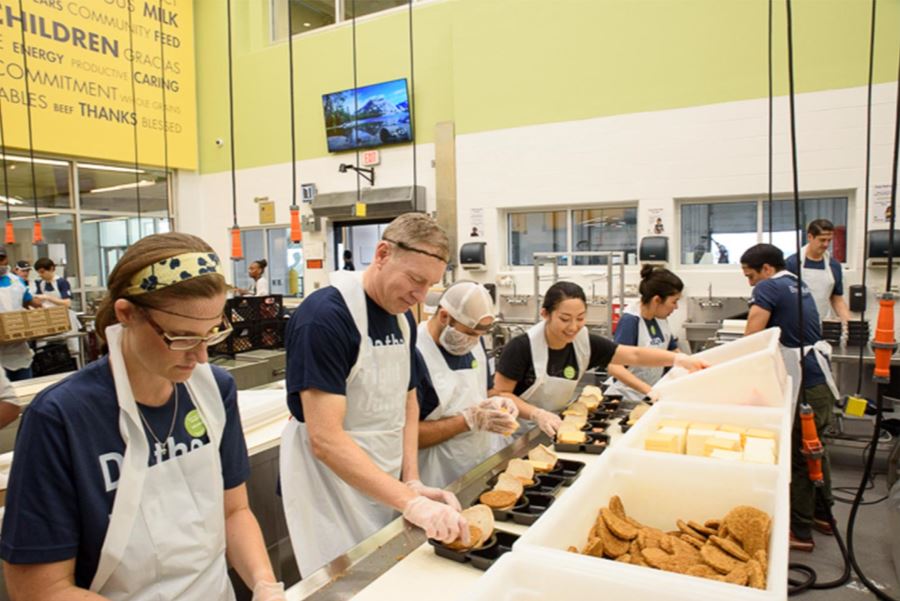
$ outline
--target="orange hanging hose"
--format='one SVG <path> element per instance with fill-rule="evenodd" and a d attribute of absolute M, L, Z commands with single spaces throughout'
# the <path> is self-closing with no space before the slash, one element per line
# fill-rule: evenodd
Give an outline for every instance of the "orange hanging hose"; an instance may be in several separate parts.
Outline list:
<path fill-rule="evenodd" d="M 15 242 L 14 224 L 10 221 L 7 221 L 5 228 L 5 244 L 14 244 Z"/>
<path fill-rule="evenodd" d="M 35 220 L 33 227 L 33 244 L 41 244 L 44 242 L 42 234 L 42 226 L 40 220 Z"/>
<path fill-rule="evenodd" d="M 291 242 L 296 244 L 302 242 L 302 232 L 299 213 L 299 206 L 295 205 L 290 205 L 290 234 Z"/>
<path fill-rule="evenodd" d="M 235 225 L 231 230 L 231 260 L 240 260 L 244 258 L 242 248 L 241 232 L 239 227 Z"/>
<path fill-rule="evenodd" d="M 803 403 L 800 408 L 800 413 L 802 437 L 802 447 L 801 452 L 806 457 L 808 470 L 809 478 L 816 486 L 820 486 L 824 485 L 824 478 L 822 470 L 822 457 L 824 453 L 824 449 L 818 436 L 814 420 L 814 414 L 810 405 Z"/>

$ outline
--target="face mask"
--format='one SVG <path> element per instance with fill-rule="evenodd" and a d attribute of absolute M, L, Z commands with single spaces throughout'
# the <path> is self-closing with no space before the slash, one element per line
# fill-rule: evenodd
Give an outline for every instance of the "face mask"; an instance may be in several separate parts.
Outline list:
<path fill-rule="evenodd" d="M 478 336 L 470 336 L 459 331 L 450 325 L 444 328 L 439 338 L 440 345 L 449 353 L 456 356 L 462 356 L 470 352 L 478 342 Z"/>
<path fill-rule="evenodd" d="M 3 276 L 8 274 L 10 269 L 9 265 L 3 265 L 1 266 L 0 267 L 0 276 Z"/>

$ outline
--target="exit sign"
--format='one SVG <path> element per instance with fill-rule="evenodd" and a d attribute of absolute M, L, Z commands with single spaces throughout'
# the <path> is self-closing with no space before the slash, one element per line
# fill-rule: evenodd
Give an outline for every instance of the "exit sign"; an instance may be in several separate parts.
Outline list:
<path fill-rule="evenodd" d="M 361 158 L 362 164 L 365 166 L 374 166 L 380 164 L 380 152 L 377 150 L 370 150 L 362 153 Z"/>

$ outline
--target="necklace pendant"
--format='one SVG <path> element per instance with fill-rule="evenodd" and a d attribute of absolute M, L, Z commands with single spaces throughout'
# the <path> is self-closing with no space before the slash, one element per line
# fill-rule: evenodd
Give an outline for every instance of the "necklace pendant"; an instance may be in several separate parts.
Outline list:
<path fill-rule="evenodd" d="M 162 456 L 166 456 L 168 452 L 168 449 L 166 445 L 161 445 L 163 444 L 160 445 L 161 449 L 161 454 Z"/>

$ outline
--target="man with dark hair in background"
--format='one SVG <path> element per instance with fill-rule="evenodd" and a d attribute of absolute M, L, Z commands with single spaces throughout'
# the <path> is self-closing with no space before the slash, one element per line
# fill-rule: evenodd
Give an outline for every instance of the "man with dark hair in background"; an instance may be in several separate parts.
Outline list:
<path fill-rule="evenodd" d="M 802 381 L 805 401 L 813 409 L 816 428 L 823 443 L 825 429 L 833 422 L 833 406 L 839 394 L 834 383 L 829 364 L 830 346 L 822 340 L 819 317 L 812 294 L 804 282 L 802 289 L 802 347 L 801 351 L 800 314 L 797 297 L 799 281 L 794 274 L 786 270 L 782 250 L 770 244 L 757 244 L 746 251 L 740 259 L 743 272 L 753 287 L 745 336 L 776 326 L 780 327 L 780 342 L 786 368 L 793 381 L 792 399 L 796 402 Z M 809 477 L 806 459 L 801 452 L 802 440 L 800 421 L 795 414 L 792 435 L 791 523 L 790 548 L 809 552 L 815 548 L 811 528 L 828 535 L 833 534 L 824 504 L 832 505 L 830 462 L 826 451 L 822 459 L 824 486 L 820 488 L 822 498 L 817 498 L 816 487 Z"/>
<path fill-rule="evenodd" d="M 810 222 L 807 229 L 807 245 L 800 251 L 803 257 L 802 280 L 809 288 L 814 298 L 820 319 L 828 319 L 836 315 L 845 325 L 851 318 L 850 311 L 843 297 L 842 265 L 828 251 L 833 238 L 835 228 L 832 222 L 826 219 L 817 219 Z M 800 263 L 796 254 L 789 257 L 786 262 L 786 269 L 799 276 Z"/>

